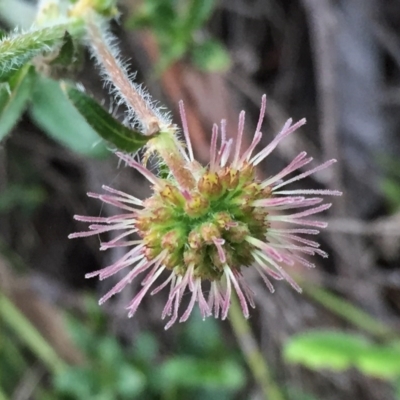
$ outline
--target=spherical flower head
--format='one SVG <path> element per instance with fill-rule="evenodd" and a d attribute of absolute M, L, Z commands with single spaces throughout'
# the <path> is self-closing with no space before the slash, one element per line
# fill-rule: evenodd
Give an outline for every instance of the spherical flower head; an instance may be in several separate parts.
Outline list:
<path fill-rule="evenodd" d="M 87 275 L 104 279 L 122 270 L 128 270 L 126 276 L 111 289 L 99 302 L 102 303 L 121 290 L 140 274 L 145 273 L 141 289 L 127 307 L 130 317 L 134 314 L 146 293 L 155 294 L 169 285 L 169 295 L 161 317 L 170 316 L 166 329 L 177 321 L 186 321 L 197 302 L 203 318 L 212 315 L 225 319 L 228 313 L 233 289 L 237 294 L 245 317 L 249 317 L 249 306 L 254 307 L 253 293 L 243 278 L 243 270 L 254 267 L 272 293 L 274 289 L 270 278 L 288 281 L 297 291 L 302 290 L 283 268 L 299 263 L 311 268 L 313 264 L 303 255 L 328 257 L 320 248 L 318 243 L 303 236 L 319 234 L 318 228 L 324 228 L 327 223 L 308 218 L 327 209 L 332 205 L 323 203 L 322 195 L 341 195 L 339 191 L 305 189 L 287 190 L 283 189 L 286 185 L 304 178 L 331 165 L 335 159 L 287 179 L 289 175 L 311 163 L 313 159 L 303 151 L 279 173 L 266 179 L 257 178 L 256 166 L 274 150 L 278 143 L 305 123 L 305 119 L 293 124 L 289 119 L 279 134 L 257 154 L 253 154 L 262 137 L 261 129 L 266 103 L 264 95 L 257 128 L 250 146 L 242 153 L 241 148 L 244 123 L 244 111 L 240 114 L 238 132 L 235 143 L 232 139 L 227 139 L 225 121 L 221 122 L 220 135 L 218 126 L 213 127 L 210 150 L 210 163 L 204 168 L 194 160 L 184 109 L 181 103 L 181 113 L 187 149 L 180 148 L 185 179 L 179 179 L 179 171 L 167 178 L 159 178 L 130 156 L 120 153 L 116 154 L 129 165 L 143 174 L 153 184 L 153 195 L 144 201 L 106 186 L 102 187 L 111 194 L 88 194 L 122 209 L 125 213 L 111 217 L 95 217 L 75 216 L 77 220 L 90 222 L 89 231 L 73 234 L 69 237 L 82 237 L 114 230 L 122 232 L 109 242 L 101 243 L 102 250 L 112 247 L 125 247 L 129 249 L 122 259 L 103 269 Z M 191 295 L 185 311 L 178 315 L 183 295 L 188 291 Z M 161 284 L 154 285 L 162 274 L 167 276 Z M 140 239 L 131 240 L 132 233 L 138 235 Z"/>

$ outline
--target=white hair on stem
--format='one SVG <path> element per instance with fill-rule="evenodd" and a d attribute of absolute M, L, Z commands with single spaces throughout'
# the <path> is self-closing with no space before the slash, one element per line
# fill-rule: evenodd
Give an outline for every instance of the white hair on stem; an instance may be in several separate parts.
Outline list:
<path fill-rule="evenodd" d="M 113 43 L 117 40 L 109 31 L 106 24 L 101 21 L 97 18 L 92 18 L 88 21 L 87 28 L 92 54 L 101 69 L 102 76 L 111 93 L 117 100 L 117 105 L 124 104 L 128 107 L 128 114 L 127 119 L 131 125 L 138 129 L 145 135 L 151 135 L 171 125 L 171 120 L 168 113 L 163 113 L 160 108 L 141 84 L 136 84 L 133 80 L 137 73 L 128 74 L 127 64 L 123 61 L 119 55 L 119 48 Z"/>

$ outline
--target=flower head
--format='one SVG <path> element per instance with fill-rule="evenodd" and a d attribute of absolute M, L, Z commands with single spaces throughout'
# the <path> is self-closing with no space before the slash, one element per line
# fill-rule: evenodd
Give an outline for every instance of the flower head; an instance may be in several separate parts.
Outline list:
<path fill-rule="evenodd" d="M 180 148 L 183 163 L 167 178 L 157 177 L 140 163 L 124 153 L 116 153 L 120 158 L 143 174 L 153 186 L 153 195 L 145 201 L 103 185 L 107 194 L 88 194 L 121 209 L 124 213 L 110 217 L 97 217 L 75 216 L 77 220 L 91 223 L 88 231 L 71 234 L 71 238 L 95 235 L 114 230 L 122 232 L 110 241 L 101 243 L 101 250 L 113 247 L 127 247 L 128 251 L 120 260 L 105 268 L 86 275 L 103 279 L 127 269 L 126 276 L 113 287 L 99 302 L 102 303 L 121 290 L 140 274 L 145 274 L 141 288 L 127 307 L 132 317 L 146 293 L 155 294 L 169 285 L 169 296 L 161 317 L 170 316 L 166 329 L 178 320 L 186 321 L 197 301 L 203 319 L 212 314 L 223 319 L 227 317 L 233 289 L 237 294 L 245 317 L 249 317 L 249 306 L 254 307 L 253 293 L 245 281 L 242 273 L 245 268 L 255 268 L 272 293 L 274 289 L 270 279 L 287 280 L 297 291 L 302 290 L 283 268 L 299 263 L 311 268 L 313 264 L 303 256 L 327 256 L 317 242 L 306 237 L 319 234 L 318 228 L 325 228 L 327 223 L 312 219 L 314 215 L 328 209 L 332 204 L 323 203 L 322 195 L 341 195 L 339 191 L 304 189 L 287 190 L 285 187 L 333 164 L 335 159 L 304 172 L 297 172 L 313 160 L 303 151 L 279 173 L 266 179 L 258 179 L 255 167 L 269 155 L 282 140 L 305 123 L 304 119 L 294 124 L 289 119 L 278 135 L 260 152 L 253 154 L 262 137 L 261 128 L 265 111 L 266 100 L 263 96 L 259 121 L 251 145 L 241 153 L 244 122 L 244 112 L 240 113 L 238 133 L 235 141 L 227 139 L 225 122 L 213 127 L 210 149 L 210 161 L 207 167 L 200 166 L 194 159 L 183 106 L 181 112 L 187 149 Z M 178 314 L 182 298 L 186 291 L 191 293 L 189 303 L 183 313 Z M 157 282 L 162 274 L 166 277 L 161 283 Z M 132 234 L 138 235 L 141 239 L 131 239 Z"/>

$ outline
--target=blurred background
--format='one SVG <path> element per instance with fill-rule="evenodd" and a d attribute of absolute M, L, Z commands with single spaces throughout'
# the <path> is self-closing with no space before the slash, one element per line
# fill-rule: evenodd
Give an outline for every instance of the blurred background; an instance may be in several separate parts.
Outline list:
<path fill-rule="evenodd" d="M 400 400 L 400 36 L 400 0 L 124 0 L 119 3 L 120 19 L 112 24 L 112 31 L 119 38 L 123 59 L 128 59 L 139 83 L 143 82 L 153 96 L 168 108 L 178 124 L 177 102 L 184 100 L 196 156 L 206 164 L 212 123 L 226 117 L 230 134 L 235 135 L 239 110 L 246 109 L 246 141 L 250 141 L 256 125 L 262 93 L 268 95 L 267 118 L 263 128 L 265 145 L 269 142 L 288 118 L 307 118 L 307 125 L 285 141 L 259 170 L 260 177 L 274 174 L 301 151 L 305 150 L 319 162 L 333 157 L 340 161 L 333 168 L 310 179 L 306 186 L 343 190 L 345 196 L 337 199 L 326 218 L 330 225 L 320 238 L 324 249 L 332 255 L 326 260 L 316 260 L 316 270 L 301 268 L 291 271 L 305 291 L 300 295 L 283 282 L 276 282 L 276 293 L 270 294 L 261 281 L 251 277 L 257 305 L 249 320 L 254 338 L 257 342 L 279 392 L 268 400 Z M 17 124 L 6 122 L 10 112 L 0 88 L 0 124 L 10 132 L 0 149 L 0 399 L 77 399 L 100 400 L 125 399 L 266 399 L 244 357 L 228 321 L 201 320 L 198 314 L 166 331 L 160 317 L 167 293 L 145 299 L 133 319 L 126 319 L 125 306 L 137 290 L 137 282 L 100 308 L 96 300 L 116 283 L 112 278 L 102 282 L 84 279 L 85 273 L 105 267 L 121 256 L 121 248 L 100 253 L 98 237 L 68 241 L 67 234 L 85 229 L 73 220 L 73 214 L 111 216 L 116 210 L 86 197 L 86 191 L 100 192 L 103 183 L 143 198 L 151 192 L 146 182 L 131 169 L 119 167 L 117 161 L 64 97 L 55 79 L 65 76 L 65 71 L 42 71 L 42 78 L 29 88 L 29 105 Z M 107 106 L 113 103 L 86 51 L 76 55 L 76 70 L 67 73 Z M 34 1 L 0 0 L 0 26 L 4 30 L 30 26 L 36 13 Z M 113 110 L 117 117 L 123 118 L 123 108 Z"/>

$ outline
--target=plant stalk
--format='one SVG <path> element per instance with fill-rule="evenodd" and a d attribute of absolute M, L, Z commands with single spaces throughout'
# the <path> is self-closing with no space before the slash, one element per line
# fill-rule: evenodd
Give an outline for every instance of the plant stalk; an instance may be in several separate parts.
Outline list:
<path fill-rule="evenodd" d="M 255 380 L 259 385 L 266 400 L 286 400 L 279 386 L 274 380 L 269 366 L 262 354 L 256 340 L 253 335 L 248 321 L 243 315 L 240 305 L 236 296 L 232 296 L 232 302 L 229 313 L 229 319 L 242 352 Z"/>

